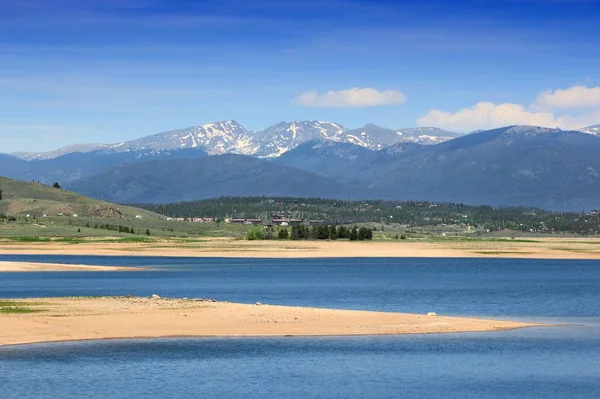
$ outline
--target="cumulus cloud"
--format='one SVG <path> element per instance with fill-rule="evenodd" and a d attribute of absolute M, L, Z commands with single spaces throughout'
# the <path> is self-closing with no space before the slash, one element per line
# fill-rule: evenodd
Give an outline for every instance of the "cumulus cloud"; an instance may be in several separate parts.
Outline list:
<path fill-rule="evenodd" d="M 575 86 L 570 88 L 544 92 L 540 93 L 530 107 L 512 103 L 497 104 L 489 102 L 480 102 L 470 107 L 453 112 L 431 109 L 428 113 L 417 120 L 418 126 L 434 126 L 461 131 L 470 131 L 478 129 L 488 129 L 511 125 L 531 125 L 555 128 L 570 129 L 579 129 L 583 127 L 600 123 L 600 87 L 591 88 L 580 86 Z M 565 114 L 567 108 L 574 109 L 579 109 L 578 113 Z M 562 113 L 557 111 L 563 109 Z"/>
<path fill-rule="evenodd" d="M 600 87 L 573 86 L 567 89 L 548 90 L 539 94 L 534 105 L 543 108 L 591 108 L 600 107 Z"/>
<path fill-rule="evenodd" d="M 492 128 L 510 125 L 531 125 L 553 127 L 560 127 L 562 122 L 556 119 L 552 113 L 546 112 L 531 112 L 526 110 L 522 105 L 507 103 L 497 105 L 490 102 L 480 102 L 469 108 L 465 108 L 455 113 L 447 112 L 434 109 L 430 110 L 427 114 L 417 120 L 418 126 L 435 126 L 458 130 L 468 131 L 478 129 Z"/>
<path fill-rule="evenodd" d="M 320 95 L 317 91 L 307 91 L 302 93 L 292 101 L 297 105 L 315 107 L 334 107 L 341 108 L 364 107 L 371 107 L 384 105 L 403 104 L 406 100 L 406 96 L 398 90 L 386 90 L 382 91 L 372 88 L 360 88 L 357 87 L 349 89 L 336 91 L 331 90 Z"/>

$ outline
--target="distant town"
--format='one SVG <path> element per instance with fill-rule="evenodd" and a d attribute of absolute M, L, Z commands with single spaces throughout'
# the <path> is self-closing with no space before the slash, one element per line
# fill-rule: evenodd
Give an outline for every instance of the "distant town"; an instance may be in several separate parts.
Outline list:
<path fill-rule="evenodd" d="M 600 211 L 596 209 L 579 212 L 555 212 L 535 208 L 519 207 L 506 207 L 474 206 L 456 203 L 405 201 L 345 201 L 315 198 L 278 197 L 274 198 L 258 197 L 222 197 L 198 201 L 158 205 L 152 204 L 140 204 L 136 206 L 164 215 L 170 220 L 185 221 L 197 223 L 226 223 L 242 225 L 282 226 L 305 225 L 309 226 L 326 225 L 350 225 L 358 223 L 372 223 L 410 227 L 420 226 L 461 228 L 467 231 L 493 232 L 498 231 L 516 231 L 530 233 L 566 233 L 588 235 L 600 235 Z M 212 215 L 209 217 L 201 216 L 181 217 L 185 215 Z"/>
<path fill-rule="evenodd" d="M 222 220 L 224 223 L 228 223 L 240 225 L 273 226 L 279 226 L 284 227 L 304 224 L 305 225 L 323 225 L 327 223 L 325 220 L 319 219 L 307 219 L 287 218 L 282 215 L 275 214 L 270 217 L 272 218 L 226 218 Z M 168 220 L 197 223 L 220 223 L 222 219 L 209 217 L 192 217 L 188 218 L 176 217 L 178 218 L 167 217 Z"/>

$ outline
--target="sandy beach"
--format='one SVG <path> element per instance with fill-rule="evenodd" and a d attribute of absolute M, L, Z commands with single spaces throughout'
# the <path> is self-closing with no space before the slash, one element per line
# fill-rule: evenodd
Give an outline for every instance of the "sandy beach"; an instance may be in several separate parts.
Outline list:
<path fill-rule="evenodd" d="M 204 238 L 197 241 L 184 241 L 161 239 L 147 243 L 111 243 L 90 241 L 76 244 L 53 242 L 25 243 L 6 241 L 0 242 L 0 254 L 53 254 L 68 255 L 175 256 L 196 257 L 301 258 L 337 257 L 388 257 L 467 258 L 519 258 L 542 259 L 600 259 L 600 238 L 540 238 L 530 239 L 460 240 L 416 241 L 408 240 L 363 242 L 331 241 L 251 241 L 222 238 Z"/>
<path fill-rule="evenodd" d="M 274 306 L 259 304 L 248 305 L 200 300 L 104 297 L 100 298 L 45 298 L 0 300 L 0 345 L 6 345 L 75 340 L 215 336 L 326 336 L 476 332 L 505 330 L 534 326 L 528 323 L 465 318 L 392 313 Z"/>
<path fill-rule="evenodd" d="M 128 267 L 100 266 L 80 265 L 47 263 L 13 262 L 8 262 L 0 261 L 0 272 L 21 272 L 44 271 L 120 271 L 145 270 L 144 268 Z"/>

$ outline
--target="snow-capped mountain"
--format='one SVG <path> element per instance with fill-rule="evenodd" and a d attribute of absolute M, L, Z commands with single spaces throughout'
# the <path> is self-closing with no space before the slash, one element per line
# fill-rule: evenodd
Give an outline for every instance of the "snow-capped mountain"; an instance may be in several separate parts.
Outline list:
<path fill-rule="evenodd" d="M 372 150 L 378 150 L 394 144 L 406 142 L 424 144 L 433 144 L 445 141 L 457 136 L 458 134 L 435 128 L 409 128 L 396 130 L 384 128 L 373 124 L 369 124 L 359 129 L 349 130 L 340 124 L 324 121 L 303 121 L 281 122 L 259 132 L 250 131 L 235 121 L 221 121 L 157 134 L 126 142 L 111 144 L 76 145 L 42 153 L 18 153 L 14 155 L 27 160 L 37 160 L 52 159 L 75 152 L 112 154 L 127 152 L 135 152 L 141 157 L 171 151 L 198 149 L 210 155 L 231 154 L 250 155 L 261 158 L 274 158 L 308 141 L 319 140 L 353 144 Z"/>
<path fill-rule="evenodd" d="M 584 128 L 580 129 L 581 132 L 594 135 L 599 135 L 600 137 L 600 125 L 594 125 Z"/>
<path fill-rule="evenodd" d="M 596 209 L 600 196 L 600 135 L 531 126 L 508 126 L 466 135 L 434 145 L 426 145 L 408 141 L 391 144 L 380 150 L 368 149 L 396 140 L 408 140 L 406 132 L 370 126 L 350 132 L 339 125 L 320 122 L 296 122 L 282 123 L 259 133 L 249 132 L 230 121 L 164 133 L 86 153 L 76 152 L 52 159 L 28 161 L 0 153 L 0 175 L 27 181 L 35 180 L 47 184 L 58 182 L 67 189 L 120 202 L 173 202 L 225 195 L 275 195 L 423 200 L 457 202 L 503 206 L 523 205 L 561 210 Z M 205 146 L 212 153 L 246 151 L 253 156 L 231 154 L 208 156 Z M 418 130 L 410 139 L 416 140 L 434 132 Z M 361 140 L 361 146 L 349 142 L 353 137 Z M 300 143 L 315 136 L 320 138 Z"/>
<path fill-rule="evenodd" d="M 397 130 L 398 135 L 402 137 L 402 142 L 407 143 L 416 143 L 426 145 L 435 144 L 447 141 L 460 136 L 461 134 L 433 127 L 419 127 L 415 128 L 405 128 Z"/>
<path fill-rule="evenodd" d="M 394 144 L 402 143 L 434 144 L 446 141 L 458 136 L 459 134 L 432 127 L 410 128 L 395 130 L 378 126 L 374 124 L 370 124 L 358 129 L 349 130 L 340 124 L 320 121 L 296 121 L 292 122 L 281 122 L 257 134 L 257 142 L 259 149 L 255 155 L 262 157 L 277 157 L 305 142 L 315 140 L 326 140 L 357 145 L 372 150 L 378 150 Z"/>
<path fill-rule="evenodd" d="M 281 122 L 257 133 L 255 137 L 259 148 L 254 155 L 261 157 L 270 158 L 279 156 L 288 151 L 297 147 L 305 142 L 318 139 L 325 140 L 339 141 L 342 136 L 347 129 L 343 126 L 335 123 L 318 121 L 295 121 L 291 122 Z"/>
<path fill-rule="evenodd" d="M 365 147 L 374 150 L 378 150 L 394 144 L 401 143 L 436 144 L 443 142 L 459 136 L 459 134 L 432 127 L 405 128 L 396 130 L 386 128 L 372 124 L 367 124 L 364 127 L 348 131 L 343 134 L 342 141 Z"/>
<path fill-rule="evenodd" d="M 179 149 L 191 149 L 196 148 L 204 150 L 210 155 L 216 155 L 228 153 L 244 154 L 249 155 L 256 152 L 256 148 L 253 144 L 253 134 L 235 121 L 224 121 L 156 134 L 131 141 L 112 145 L 105 149 L 106 152 L 143 151 L 159 151 Z"/>

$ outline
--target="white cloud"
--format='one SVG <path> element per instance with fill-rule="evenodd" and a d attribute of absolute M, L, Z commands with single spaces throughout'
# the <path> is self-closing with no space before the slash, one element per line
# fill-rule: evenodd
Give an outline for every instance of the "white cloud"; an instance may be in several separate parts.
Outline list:
<path fill-rule="evenodd" d="M 336 107 L 341 108 L 364 107 L 371 107 L 384 105 L 401 104 L 406 101 L 406 96 L 398 90 L 389 90 L 379 91 L 373 88 L 360 88 L 357 87 L 349 89 L 336 91 L 331 90 L 321 95 L 316 91 L 308 91 L 304 92 L 294 99 L 293 102 L 298 105 L 316 107 Z"/>
<path fill-rule="evenodd" d="M 460 131 L 470 131 L 478 129 L 488 129 L 512 125 L 531 125 L 555 128 L 570 129 L 576 129 L 600 123 L 600 87 L 574 86 L 570 88 L 543 92 L 538 95 L 530 107 L 512 103 L 497 104 L 490 102 L 480 102 L 470 107 L 462 109 L 456 112 L 451 112 L 435 109 L 431 109 L 428 113 L 417 120 L 418 126 L 433 126 Z M 566 109 L 579 109 L 579 113 L 564 113 Z M 562 113 L 558 113 L 558 109 L 563 109 Z M 587 108 L 586 112 L 581 111 Z"/>
<path fill-rule="evenodd" d="M 461 131 L 470 131 L 478 129 L 488 129 L 512 125 L 529 125 L 567 129 L 577 129 L 600 122 L 600 111 L 574 116 L 557 116 L 550 112 L 532 112 L 517 104 L 506 103 L 498 105 L 490 102 L 480 102 L 469 108 L 465 108 L 455 113 L 433 109 L 416 121 L 419 126 L 433 126 Z"/>
<path fill-rule="evenodd" d="M 548 90 L 539 94 L 535 101 L 535 106 L 546 108 L 591 108 L 600 107 L 600 87 L 573 86 L 567 89 Z"/>

